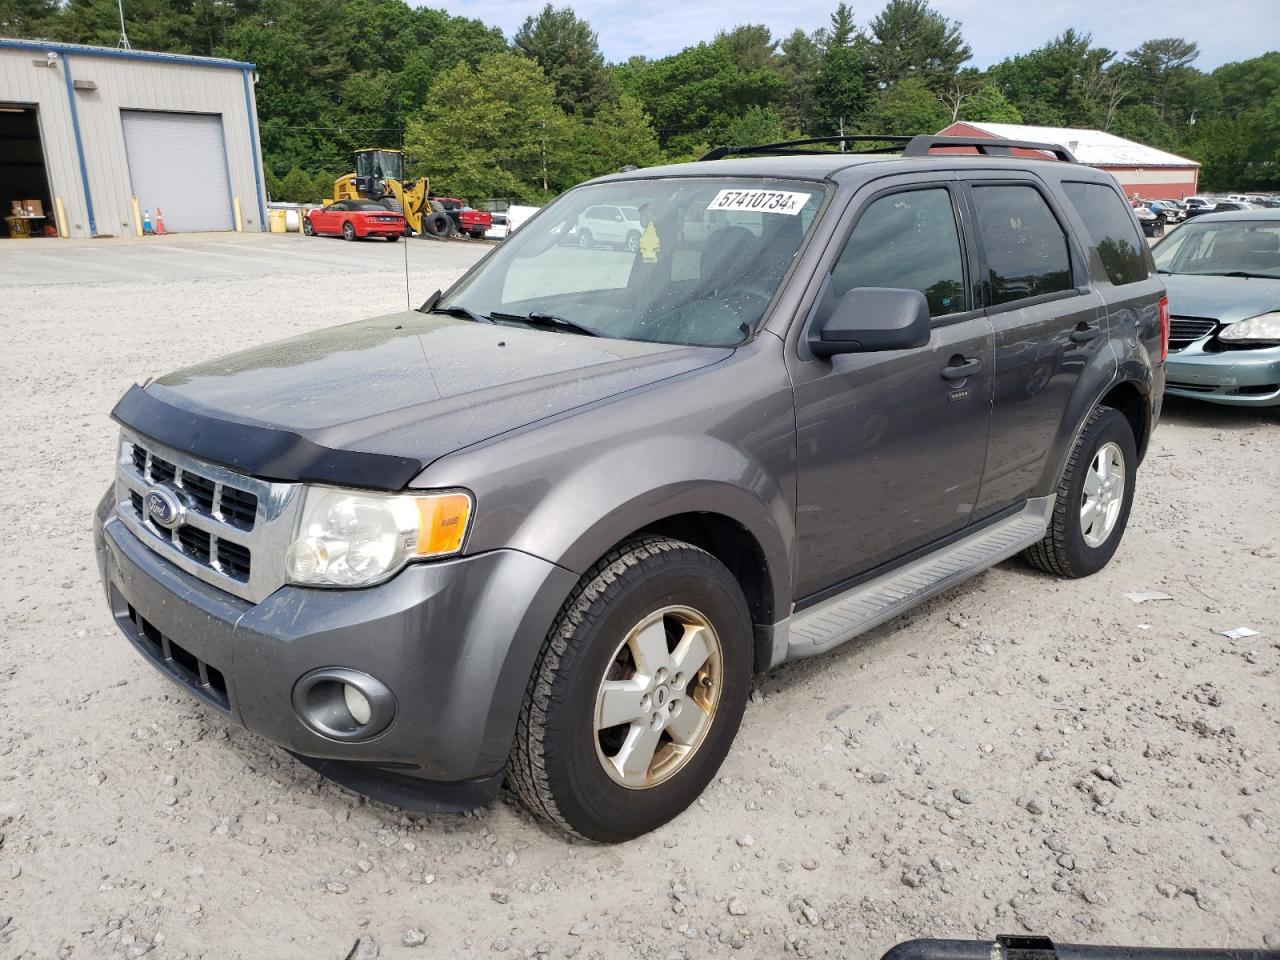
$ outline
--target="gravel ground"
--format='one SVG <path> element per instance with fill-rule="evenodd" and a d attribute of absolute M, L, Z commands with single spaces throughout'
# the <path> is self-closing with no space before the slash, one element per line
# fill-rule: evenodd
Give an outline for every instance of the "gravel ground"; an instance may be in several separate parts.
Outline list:
<path fill-rule="evenodd" d="M 631 844 L 610 848 L 572 842 L 534 823 L 508 799 L 469 816 L 408 816 L 329 785 L 280 750 L 227 723 L 149 668 L 114 631 L 98 585 L 87 520 L 110 476 L 115 433 L 106 413 L 132 381 L 244 345 L 403 307 L 402 248 L 265 237 L 45 245 L 0 252 L 5 377 L 0 382 L 8 481 L 0 491 L 1 555 L 9 583 L 0 595 L 0 957 L 320 958 L 505 955 L 525 957 L 874 957 L 909 936 L 979 937 L 1032 930 L 1064 941 L 1209 946 L 1280 946 L 1280 463 L 1277 415 L 1171 402 L 1143 469 L 1127 538 L 1112 565 L 1088 581 L 1058 581 L 1011 561 L 832 654 L 760 678 L 735 749 L 702 800 L 672 824 Z M 415 301 L 475 260 L 477 246 L 412 245 Z M 1135 604 L 1131 591 L 1164 591 L 1173 599 Z M 1243 625 L 1260 635 L 1233 641 L 1219 632 Z"/>

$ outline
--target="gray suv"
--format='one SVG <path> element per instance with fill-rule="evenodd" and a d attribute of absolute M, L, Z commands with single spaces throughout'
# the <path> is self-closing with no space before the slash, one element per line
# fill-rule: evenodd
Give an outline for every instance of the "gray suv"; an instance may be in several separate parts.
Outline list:
<path fill-rule="evenodd" d="M 131 388 L 112 412 L 122 428 L 114 483 L 96 514 L 97 554 L 111 612 L 124 635 L 153 665 L 225 716 L 276 743 L 325 776 L 376 799 L 423 811 L 470 808 L 493 800 L 505 780 L 534 814 L 588 839 L 619 842 L 655 828 L 691 804 L 722 764 L 738 729 L 754 674 L 795 658 L 819 655 L 1014 554 L 1060 578 L 1098 571 L 1118 549 L 1163 393 L 1169 310 L 1134 217 L 1113 179 L 1051 145 L 924 137 L 879 140 L 847 153 L 808 141 L 713 152 L 702 162 L 619 173 L 569 190 L 422 308 L 254 348 Z M 603 207 L 636 210 L 641 237 L 629 249 L 573 243 L 585 212 Z"/>

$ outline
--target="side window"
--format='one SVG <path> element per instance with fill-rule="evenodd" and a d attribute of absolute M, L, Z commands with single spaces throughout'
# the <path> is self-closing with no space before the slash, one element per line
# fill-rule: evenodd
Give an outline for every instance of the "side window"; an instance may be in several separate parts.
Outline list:
<path fill-rule="evenodd" d="M 967 307 L 962 252 L 954 211 L 949 192 L 944 188 L 928 188 L 887 195 L 873 201 L 862 213 L 832 272 L 832 292 L 837 298 L 857 287 L 883 287 L 919 290 L 925 294 L 933 317 L 966 311 Z"/>
<path fill-rule="evenodd" d="M 1149 274 L 1147 263 L 1143 252 L 1145 245 L 1125 204 L 1114 190 L 1103 184 L 1080 182 L 1063 182 L 1064 192 L 1086 226 L 1091 242 L 1095 245 L 1110 282 L 1116 286 L 1145 280 Z"/>
<path fill-rule="evenodd" d="M 1030 186 L 1012 185 L 975 185 L 973 191 L 979 229 L 986 255 L 993 305 L 1069 290 L 1072 286 L 1069 253 L 1065 234 L 1039 191 Z"/>
<path fill-rule="evenodd" d="M 345 211 L 347 208 L 345 201 L 339 201 L 329 205 L 326 209 L 330 211 L 338 212 Z"/>
<path fill-rule="evenodd" d="M 597 207 L 590 207 L 581 215 L 585 219 L 599 219 L 600 217 L 601 208 Z"/>

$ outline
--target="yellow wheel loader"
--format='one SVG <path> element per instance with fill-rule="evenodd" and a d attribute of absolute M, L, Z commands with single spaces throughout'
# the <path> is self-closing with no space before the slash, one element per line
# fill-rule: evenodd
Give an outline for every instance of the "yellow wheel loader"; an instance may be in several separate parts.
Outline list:
<path fill-rule="evenodd" d="M 403 152 L 391 149 L 372 148 L 355 151 L 356 170 L 337 179 L 334 185 L 334 200 L 353 199 L 364 199 L 382 202 L 388 209 L 402 213 L 410 230 L 416 235 L 446 236 L 452 228 L 448 215 L 435 209 L 428 198 L 428 179 L 424 177 L 408 183 L 403 178 Z"/>

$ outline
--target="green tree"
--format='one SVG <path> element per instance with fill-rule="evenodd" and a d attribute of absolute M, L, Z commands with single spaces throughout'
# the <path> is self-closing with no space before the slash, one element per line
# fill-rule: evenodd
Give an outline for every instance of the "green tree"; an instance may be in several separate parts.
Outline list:
<path fill-rule="evenodd" d="M 854 22 L 852 8 L 842 0 L 830 18 L 831 27 L 823 39 L 823 45 L 825 49 L 850 46 L 855 43 L 859 35 Z"/>
<path fill-rule="evenodd" d="M 1156 108 L 1162 121 L 1169 117 L 1172 105 L 1171 96 L 1187 77 L 1187 68 L 1199 55 L 1198 44 L 1179 38 L 1162 38 L 1144 42 L 1139 48 L 1128 52 L 1128 58 L 1146 85 L 1151 105 Z"/>
<path fill-rule="evenodd" d="M 1022 114 L 1015 105 L 1009 101 L 995 84 L 988 81 L 983 84 L 960 105 L 959 119 L 980 122 L 1007 123 L 1019 124 L 1023 122 Z"/>
<path fill-rule="evenodd" d="M 821 66 L 815 78 L 812 96 L 812 132 L 819 135 L 833 135 L 852 132 L 865 114 L 873 99 L 864 80 L 864 65 L 856 50 L 850 46 L 830 46 L 823 57 Z"/>
<path fill-rule="evenodd" d="M 688 152 L 694 144 L 723 142 L 730 122 L 753 106 L 772 106 L 781 94 L 783 81 L 776 71 L 769 69 L 744 71 L 735 63 L 731 51 L 722 43 L 700 43 L 669 57 L 620 71 L 615 74 L 625 91 L 636 97 L 653 121 L 664 148 L 673 153 Z"/>
<path fill-rule="evenodd" d="M 728 124 L 724 140 L 725 145 L 735 146 L 771 143 L 787 139 L 782 119 L 777 109 L 770 107 L 752 106 L 742 115 L 734 119 Z"/>
<path fill-rule="evenodd" d="M 1106 117 L 1085 80 L 1115 57 L 1113 51 L 1093 47 L 1091 35 L 1069 29 L 1044 46 L 1028 53 L 1007 59 L 993 66 L 988 72 L 989 77 L 1019 110 L 1027 123 L 1041 125 L 1095 127 Z"/>
<path fill-rule="evenodd" d="M 604 102 L 614 98 L 613 86 L 598 44 L 597 36 L 587 21 L 578 18 L 570 7 L 557 9 L 548 2 L 538 14 L 527 18 L 513 39 L 513 49 L 536 61 L 554 85 L 557 103 L 564 111 L 589 116 Z"/>
<path fill-rule="evenodd" d="M 324 197 L 315 193 L 316 183 L 315 178 L 298 167 L 293 167 L 280 180 L 278 184 L 278 193 L 271 193 L 272 199 L 280 200 L 288 202 L 316 202 Z M 332 183 L 329 184 L 331 194 Z"/>
<path fill-rule="evenodd" d="M 504 197 L 537 203 L 572 184 L 578 153 L 574 147 L 575 131 L 572 121 L 556 106 L 554 86 L 535 61 L 507 52 L 483 60 L 475 69 L 462 62 L 437 77 L 423 111 L 409 121 L 404 144 L 417 173 L 426 173 L 432 177 L 433 189 L 466 198 Z"/>
<path fill-rule="evenodd" d="M 946 125 L 949 118 L 939 99 L 920 77 L 908 77 L 882 93 L 864 123 L 866 132 L 900 135 L 933 134 Z"/>
<path fill-rule="evenodd" d="M 1148 104 L 1140 103 L 1120 106 L 1108 131 L 1118 136 L 1161 149 L 1172 149 L 1175 145 L 1176 139 L 1174 131 L 1161 117 L 1157 109 Z"/>
<path fill-rule="evenodd" d="M 798 28 L 780 43 L 781 54 L 778 71 L 783 81 L 783 88 L 780 99 L 779 110 L 785 126 L 805 133 L 809 132 L 814 86 L 822 60 L 822 49 L 818 41 L 819 34 L 808 34 Z"/>
<path fill-rule="evenodd" d="M 715 43 L 725 46 L 738 69 L 747 73 L 758 70 L 776 68 L 778 56 L 777 52 L 778 42 L 772 38 L 771 32 L 766 26 L 757 24 L 738 25 L 730 30 L 717 33 Z"/>
<path fill-rule="evenodd" d="M 915 77 L 922 80 L 933 91 L 940 92 L 946 83 L 971 56 L 971 50 L 963 38 L 959 23 L 948 19 L 932 9 L 925 0 L 889 0 L 883 10 L 871 21 L 865 57 L 871 73 L 882 88 L 889 87 L 903 79 Z"/>
<path fill-rule="evenodd" d="M 578 167 L 575 171 L 576 179 L 580 180 L 616 171 L 625 166 L 646 167 L 662 162 L 662 152 L 650 118 L 634 97 L 623 93 L 615 100 L 605 103 L 590 120 L 580 125 L 577 133 L 580 157 Z"/>
<path fill-rule="evenodd" d="M 60 12 L 60 7 L 57 0 L 0 0 L 0 35 L 17 38 L 34 38 L 44 36 L 55 22 Z"/>

